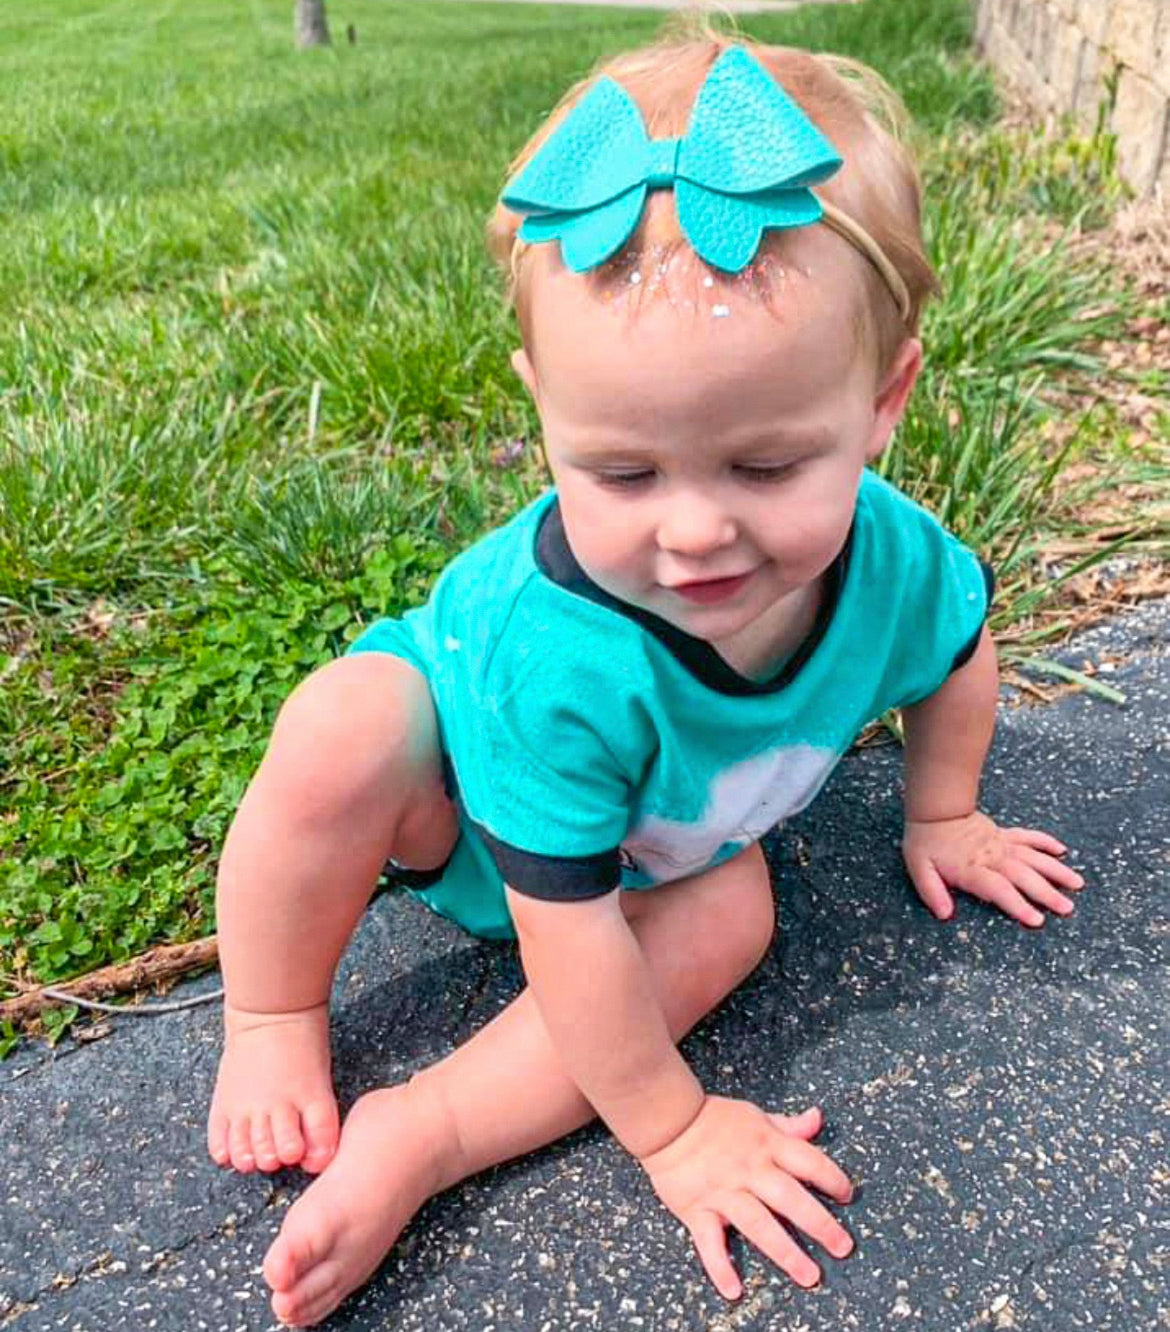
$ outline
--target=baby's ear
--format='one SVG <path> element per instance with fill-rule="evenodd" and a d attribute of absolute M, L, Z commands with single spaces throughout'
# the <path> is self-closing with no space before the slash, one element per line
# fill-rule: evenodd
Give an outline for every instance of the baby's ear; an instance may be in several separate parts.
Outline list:
<path fill-rule="evenodd" d="M 538 397 L 535 370 L 527 351 L 522 347 L 513 352 L 511 359 L 512 366 L 534 399 Z"/>
<path fill-rule="evenodd" d="M 901 345 L 892 365 L 880 385 L 874 401 L 874 417 L 866 453 L 867 461 L 873 461 L 883 452 L 903 415 L 922 366 L 922 344 L 917 338 L 909 338 Z"/>

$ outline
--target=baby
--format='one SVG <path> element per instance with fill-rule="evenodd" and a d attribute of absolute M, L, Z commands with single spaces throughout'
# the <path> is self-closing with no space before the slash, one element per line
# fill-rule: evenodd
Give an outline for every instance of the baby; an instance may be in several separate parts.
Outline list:
<path fill-rule="evenodd" d="M 997 704 L 997 658 L 986 627 L 989 573 L 929 515 L 868 471 L 898 425 L 922 363 L 918 315 L 935 282 L 920 239 L 918 177 L 887 123 L 894 98 L 873 74 L 852 62 L 701 33 L 619 56 L 571 92 L 522 155 L 490 226 L 491 247 L 508 271 L 523 341 L 512 362 L 538 408 L 553 487 L 449 565 L 424 608 L 371 625 L 346 656 L 314 673 L 288 700 L 224 847 L 218 901 L 227 1036 L 208 1126 L 211 1157 L 244 1172 L 296 1165 L 320 1175 L 291 1209 L 263 1264 L 276 1316 L 296 1326 L 317 1323 L 372 1274 L 423 1201 L 479 1170 L 540 1147 L 600 1116 L 690 1234 L 711 1281 L 728 1300 L 743 1292 L 725 1243 L 731 1225 L 802 1287 L 817 1284 L 822 1271 L 782 1222 L 841 1259 L 853 1240 L 817 1195 L 847 1204 L 851 1182 L 813 1142 L 823 1125 L 817 1106 L 790 1117 L 705 1091 L 675 1045 L 758 965 L 774 935 L 773 895 L 759 837 L 810 802 L 862 726 L 895 706 L 905 722 L 905 864 L 918 895 L 940 920 L 953 914 L 952 889 L 976 895 L 1028 927 L 1069 912 L 1082 878 L 1059 860 L 1066 848 L 1044 832 L 1001 828 L 976 807 Z M 517 937 L 528 988 L 466 1044 L 408 1081 L 361 1097 L 340 1132 L 330 1073 L 327 1002 L 335 967 L 385 865 L 430 907 L 481 937 Z"/>

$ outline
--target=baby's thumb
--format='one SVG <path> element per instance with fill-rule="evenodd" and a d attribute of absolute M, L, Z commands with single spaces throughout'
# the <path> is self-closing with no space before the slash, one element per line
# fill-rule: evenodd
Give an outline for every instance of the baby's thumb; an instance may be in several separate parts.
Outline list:
<path fill-rule="evenodd" d="M 811 1107 L 797 1115 L 790 1116 L 774 1113 L 768 1116 L 780 1130 L 788 1134 L 810 1140 L 818 1134 L 823 1126 L 822 1116 L 818 1107 Z"/>
<path fill-rule="evenodd" d="M 952 897 L 941 875 L 929 860 L 923 859 L 908 864 L 914 885 L 921 900 L 939 920 L 949 920 L 954 913 L 954 905 Z"/>

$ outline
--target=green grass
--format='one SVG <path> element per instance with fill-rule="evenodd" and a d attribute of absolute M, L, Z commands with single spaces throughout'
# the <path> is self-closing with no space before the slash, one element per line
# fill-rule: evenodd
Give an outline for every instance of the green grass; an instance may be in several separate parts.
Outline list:
<path fill-rule="evenodd" d="M 442 562 L 543 484 L 532 448 L 515 461 L 503 444 L 534 438 L 536 421 L 507 363 L 515 339 L 481 235 L 508 161 L 564 88 L 606 54 L 652 37 L 662 15 L 609 9 L 355 0 L 330 5 L 335 35 L 354 22 L 358 45 L 296 53 L 287 1 L 48 0 L 0 9 L 0 476 L 0 973 L 49 981 L 211 928 L 214 855 L 283 695 L 376 614 L 418 602 Z M 970 56 L 967 0 L 866 0 L 865 4 L 744 18 L 752 35 L 856 55 L 879 68 L 904 95 L 917 121 L 929 191 L 928 234 L 948 292 L 925 326 L 930 370 L 886 469 L 1001 565 L 1000 625 L 1015 624 L 1052 593 L 1034 557 L 1063 519 L 1044 502 L 1063 463 L 1103 444 L 1091 425 L 1056 456 L 1043 443 L 1044 383 L 1098 374 L 1091 339 L 1117 335 L 1132 301 L 1113 277 L 1051 248 L 1046 225 L 1087 226 L 1119 196 L 1108 135 L 1074 135 L 1022 147 L 998 129 L 990 79 Z M 1151 465 L 1117 453 L 1112 468 Z"/>

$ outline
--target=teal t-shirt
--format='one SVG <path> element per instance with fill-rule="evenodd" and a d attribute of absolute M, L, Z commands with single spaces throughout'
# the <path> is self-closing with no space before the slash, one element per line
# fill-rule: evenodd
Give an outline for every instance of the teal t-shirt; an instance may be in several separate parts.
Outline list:
<path fill-rule="evenodd" d="M 480 935 L 512 934 L 502 886 L 544 899 L 583 899 L 624 887 L 643 888 L 696 874 L 729 858 L 810 803 L 861 728 L 890 708 L 912 704 L 932 694 L 974 649 L 987 611 L 991 585 L 983 565 L 926 511 L 867 470 L 863 475 L 850 541 L 829 573 L 824 604 L 809 638 L 774 678 L 759 683 L 737 674 L 709 644 L 607 594 L 588 578 L 568 548 L 555 491 L 549 491 L 454 560 L 441 574 L 425 607 L 373 624 L 349 649 L 395 653 L 415 665 L 430 682 L 449 785 L 461 813 L 461 841 L 439 880 L 419 893 L 431 906 Z"/>

